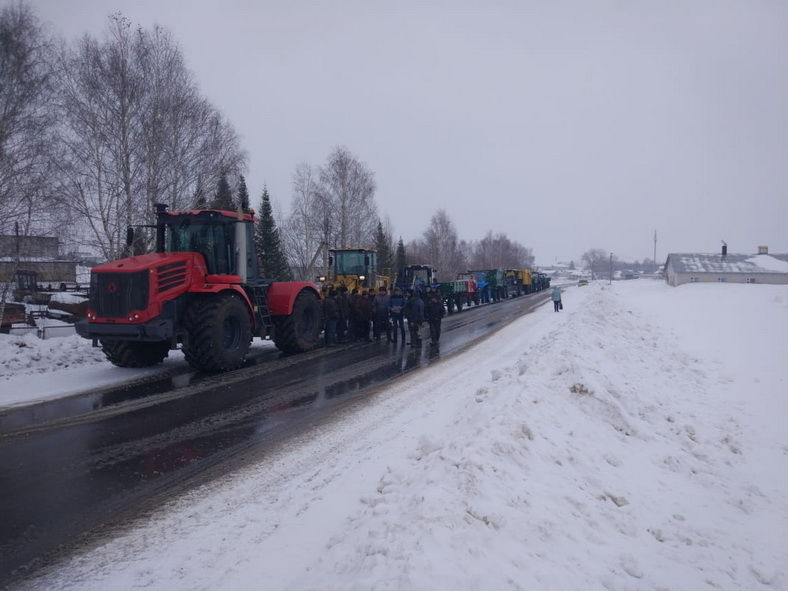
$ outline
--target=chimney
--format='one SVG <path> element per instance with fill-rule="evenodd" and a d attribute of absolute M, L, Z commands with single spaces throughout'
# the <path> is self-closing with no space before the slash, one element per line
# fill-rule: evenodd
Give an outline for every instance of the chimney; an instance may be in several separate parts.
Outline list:
<path fill-rule="evenodd" d="M 722 257 L 726 257 L 727 253 L 727 244 L 723 239 L 722 244 L 722 249 L 721 251 Z"/>
<path fill-rule="evenodd" d="M 761 255 L 768 255 L 768 246 L 758 246 L 758 254 Z"/>

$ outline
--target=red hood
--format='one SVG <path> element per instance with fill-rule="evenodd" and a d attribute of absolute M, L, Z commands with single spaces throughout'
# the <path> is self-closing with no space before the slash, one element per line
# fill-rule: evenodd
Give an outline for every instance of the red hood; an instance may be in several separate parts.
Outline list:
<path fill-rule="evenodd" d="M 102 264 L 92 268 L 91 272 L 108 273 L 113 272 L 130 273 L 148 270 L 164 264 L 191 260 L 195 257 L 202 259 L 202 256 L 196 253 L 184 252 L 176 252 L 174 253 L 154 253 L 120 259 Z"/>

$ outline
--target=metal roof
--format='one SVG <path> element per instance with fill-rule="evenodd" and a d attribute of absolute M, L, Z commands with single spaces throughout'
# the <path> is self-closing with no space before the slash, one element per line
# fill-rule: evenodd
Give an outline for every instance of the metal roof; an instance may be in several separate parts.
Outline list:
<path fill-rule="evenodd" d="M 720 253 L 712 254 L 686 253 L 669 253 L 668 258 L 668 263 L 676 273 L 739 273 L 748 274 L 771 273 L 788 273 L 788 254 L 761 255 L 741 254 L 728 254 L 724 256 Z"/>

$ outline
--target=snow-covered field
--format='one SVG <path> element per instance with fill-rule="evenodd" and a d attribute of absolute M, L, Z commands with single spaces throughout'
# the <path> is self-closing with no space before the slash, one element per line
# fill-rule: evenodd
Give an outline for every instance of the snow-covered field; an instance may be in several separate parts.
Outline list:
<path fill-rule="evenodd" d="M 28 584 L 36 589 L 321 589 L 455 589 L 612 590 L 788 589 L 788 290 L 787 286 L 694 284 L 672 289 L 659 282 L 640 280 L 568 289 L 564 295 L 565 311 L 556 314 L 549 303 L 463 354 L 401 380 L 371 398 L 363 408 L 279 450 L 252 469 L 193 492 L 166 507 L 148 521 Z M 35 365 L 17 361 L 20 371 L 35 371 Z M 86 371 L 96 367 L 96 358 L 89 357 Z"/>

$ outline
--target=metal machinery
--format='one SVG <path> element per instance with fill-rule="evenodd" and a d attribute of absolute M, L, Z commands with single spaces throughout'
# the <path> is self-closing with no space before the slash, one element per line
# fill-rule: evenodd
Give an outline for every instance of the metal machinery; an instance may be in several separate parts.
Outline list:
<path fill-rule="evenodd" d="M 124 367 L 148 366 L 161 362 L 170 350 L 180 345 L 188 362 L 197 369 L 211 372 L 235 369 L 243 363 L 253 336 L 272 338 L 278 349 L 287 352 L 305 351 L 316 347 L 322 327 L 320 295 L 316 286 L 309 282 L 276 282 L 259 277 L 254 242 L 254 212 L 240 213 L 216 210 L 167 211 L 167 205 L 156 204 L 156 252 L 105 263 L 91 269 L 90 301 L 87 318 L 77 323 L 77 333 L 99 345 L 111 362 Z M 130 227 L 126 241 L 131 245 L 134 233 Z"/>
<path fill-rule="evenodd" d="M 345 286 L 348 290 L 357 289 L 377 289 L 381 287 L 390 288 L 390 281 L 388 277 L 379 274 L 377 270 L 377 251 L 360 248 L 345 248 L 343 249 L 329 249 L 329 275 L 326 280 L 328 284 L 334 287 Z"/>
<path fill-rule="evenodd" d="M 435 279 L 437 271 L 435 268 L 429 265 L 408 265 L 403 272 L 403 283 L 399 286 L 404 290 L 411 289 L 419 293 L 422 298 L 426 298 L 427 290 L 430 287 L 436 285 Z"/>
<path fill-rule="evenodd" d="M 505 272 L 505 282 L 509 297 L 516 297 L 522 295 L 532 293 L 532 272 L 528 269 L 507 269 Z"/>

